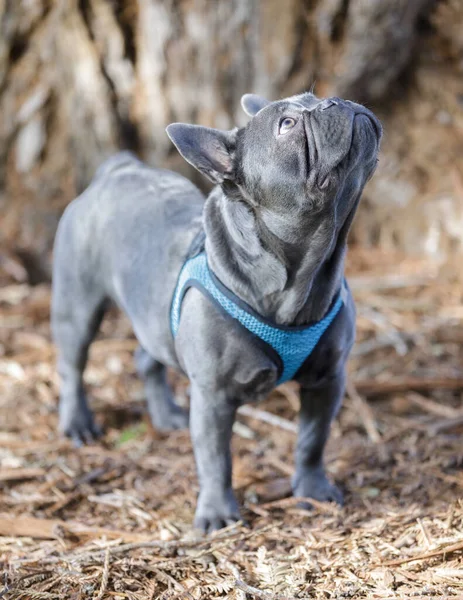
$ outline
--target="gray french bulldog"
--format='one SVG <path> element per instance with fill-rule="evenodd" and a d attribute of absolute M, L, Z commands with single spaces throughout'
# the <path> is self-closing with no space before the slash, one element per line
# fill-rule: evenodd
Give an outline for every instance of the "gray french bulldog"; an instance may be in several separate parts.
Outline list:
<path fill-rule="evenodd" d="M 245 127 L 227 131 L 178 123 L 168 126 L 167 133 L 183 157 L 217 185 L 206 199 L 192 183 L 175 172 L 150 168 L 126 151 L 111 158 L 100 167 L 89 187 L 67 207 L 58 227 L 54 253 L 52 308 L 52 330 L 58 353 L 58 368 L 61 379 L 60 404 L 60 430 L 79 444 L 93 439 L 99 432 L 88 406 L 82 379 L 89 348 L 110 300 L 128 314 L 140 345 L 135 357 L 138 371 L 144 380 L 150 416 L 155 427 L 164 430 L 187 427 L 189 417 L 175 402 L 166 382 L 167 365 L 186 373 L 191 385 L 189 420 L 200 486 L 194 525 L 207 533 L 241 519 L 232 486 L 231 434 L 236 411 L 241 404 L 263 400 L 278 383 L 289 378 L 300 382 L 300 412 L 293 491 L 296 496 L 342 503 L 342 492 L 326 478 L 322 458 L 331 423 L 339 408 L 344 392 L 346 361 L 355 337 L 355 306 L 343 275 L 347 236 L 365 184 L 375 170 L 382 129 L 374 114 L 362 106 L 339 98 L 319 99 L 311 93 L 306 93 L 271 103 L 256 95 L 244 95 L 241 105 L 251 118 Z M 209 283 L 195 285 L 194 273 L 179 292 L 179 279 L 189 259 L 200 254 Z M 314 323 L 316 328 L 331 313 L 312 349 L 304 336 Z M 279 353 L 263 334 L 274 334 L 287 345 Z M 285 355 L 295 349 L 300 354 L 296 363 Z"/>

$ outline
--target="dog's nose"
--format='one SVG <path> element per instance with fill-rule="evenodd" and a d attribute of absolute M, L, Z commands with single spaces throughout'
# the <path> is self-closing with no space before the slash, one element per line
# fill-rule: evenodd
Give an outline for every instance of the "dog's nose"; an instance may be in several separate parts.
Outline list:
<path fill-rule="evenodd" d="M 368 109 L 362 105 L 353 102 L 348 100 L 343 100 L 339 98 L 331 98 L 326 100 L 322 101 L 322 106 L 326 101 L 326 108 L 330 107 L 328 106 L 338 105 L 354 112 L 355 115 L 363 115 L 367 117 L 370 121 L 374 128 L 379 140 L 382 136 L 382 127 L 380 122 L 376 116 Z M 324 110 L 323 105 L 320 110 Z"/>

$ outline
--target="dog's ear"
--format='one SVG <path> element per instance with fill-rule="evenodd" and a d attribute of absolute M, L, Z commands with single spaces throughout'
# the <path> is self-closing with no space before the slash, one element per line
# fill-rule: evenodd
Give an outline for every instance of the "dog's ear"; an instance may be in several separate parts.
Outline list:
<path fill-rule="evenodd" d="M 241 99 L 241 105 L 243 109 L 248 115 L 252 117 L 256 115 L 260 110 L 266 106 L 271 103 L 271 102 L 262 97 L 255 94 L 244 94 Z"/>
<path fill-rule="evenodd" d="M 221 183 L 226 179 L 231 179 L 233 174 L 233 155 L 235 144 L 235 131 L 223 131 L 200 126 L 178 123 L 173 123 L 166 128 L 167 134 L 185 160 L 209 178 L 214 183 Z"/>

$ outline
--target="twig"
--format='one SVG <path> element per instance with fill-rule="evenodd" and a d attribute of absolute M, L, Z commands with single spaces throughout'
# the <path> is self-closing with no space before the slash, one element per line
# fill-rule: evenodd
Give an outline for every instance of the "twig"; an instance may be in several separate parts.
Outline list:
<path fill-rule="evenodd" d="M 255 432 L 246 425 L 237 420 L 233 423 L 233 433 L 241 438 L 250 440 L 255 439 L 256 435 Z"/>
<path fill-rule="evenodd" d="M 412 392 L 407 395 L 407 399 L 425 411 L 435 415 L 449 419 L 457 418 L 462 416 L 461 411 L 458 410 L 447 405 L 435 402 L 417 393 Z"/>
<path fill-rule="evenodd" d="M 41 587 L 40 592 L 47 592 L 53 587 L 54 587 L 57 582 L 61 579 L 61 575 L 57 575 L 59 576 L 53 577 Z"/>
<path fill-rule="evenodd" d="M 265 600 L 296 600 L 291 597 L 272 594 L 269 593 L 249 585 L 241 580 L 237 579 L 235 582 L 235 587 L 242 591 L 246 593 Z"/>
<path fill-rule="evenodd" d="M 198 549 L 203 546 L 209 546 L 222 541 L 229 543 L 236 539 L 248 539 L 261 534 L 273 528 L 273 524 L 271 524 L 249 532 L 250 533 L 242 533 L 242 531 L 226 530 L 226 533 L 206 538 L 202 537 L 198 537 L 185 540 L 176 540 L 166 541 L 156 540 L 137 543 L 129 543 L 118 546 L 111 546 L 111 555 L 115 555 L 139 549 L 157 549 L 168 550 L 182 548 L 193 548 Z M 104 549 L 91 551 L 75 552 L 71 554 L 73 562 L 79 562 L 97 560 L 104 554 Z M 52 556 L 41 558 L 41 564 L 54 563 L 64 561 L 69 557 L 65 554 L 60 556 Z M 19 562 L 26 565 L 28 559 Z"/>
<path fill-rule="evenodd" d="M 157 567 L 151 567 L 150 570 L 161 582 L 165 584 L 166 582 L 171 585 L 175 588 L 180 592 L 182 598 L 184 597 L 190 600 L 195 600 L 194 598 L 184 586 L 173 577 L 167 573 Z"/>
<path fill-rule="evenodd" d="M 416 338 L 416 336 L 407 332 L 401 332 L 400 335 L 401 341 L 403 345 L 400 346 L 401 349 L 399 353 L 397 346 L 397 338 L 390 335 L 390 333 L 384 333 L 376 335 L 375 337 L 355 344 L 350 356 L 356 357 L 360 357 L 364 355 L 389 346 L 394 346 L 396 349 L 399 355 L 404 355 L 403 350 L 404 346 L 406 347 L 405 342 Z"/>
<path fill-rule="evenodd" d="M 224 541 L 211 547 L 207 547 L 195 553 L 190 553 L 172 558 L 164 559 L 160 559 L 154 565 L 137 565 L 141 568 L 149 572 L 153 572 L 164 573 L 163 569 L 172 569 L 175 567 L 180 565 L 198 561 L 202 558 L 211 554 L 211 552 L 216 552 L 219 550 L 228 548 L 230 541 Z"/>
<path fill-rule="evenodd" d="M 0 484 L 4 482 L 20 481 L 23 480 L 39 478 L 43 476 L 47 472 L 41 468 L 3 468 L 0 472 Z"/>
<path fill-rule="evenodd" d="M 387 339 L 389 339 L 390 343 L 395 349 L 398 355 L 403 356 L 407 353 L 408 349 L 402 335 L 390 322 L 386 317 L 376 310 L 370 307 L 361 309 L 359 314 L 373 323 L 378 328 L 382 330 L 382 335 Z"/>
<path fill-rule="evenodd" d="M 148 595 L 147 600 L 153 600 L 155 592 L 156 592 L 157 584 L 155 579 L 154 579 L 148 583 Z"/>
<path fill-rule="evenodd" d="M 323 513 L 334 515 L 338 515 L 340 511 L 338 506 L 328 502 L 323 502 L 307 497 L 290 497 L 269 502 L 259 505 L 260 509 L 266 510 L 270 508 L 284 508 L 289 507 L 303 503 L 304 504 L 309 504 L 318 510 Z"/>
<path fill-rule="evenodd" d="M 5 569 L 4 576 L 4 586 L 2 590 L 0 590 L 0 598 L 3 598 L 10 590 L 10 588 L 8 584 L 8 574 L 6 570 Z"/>
<path fill-rule="evenodd" d="M 419 526 L 424 540 L 428 548 L 432 548 L 432 545 L 429 534 L 425 525 L 422 519 L 421 518 L 417 518 L 417 522 Z"/>
<path fill-rule="evenodd" d="M 294 473 L 294 466 L 283 461 L 274 455 L 270 455 L 268 459 L 269 464 L 270 464 L 283 474 L 291 478 Z"/>
<path fill-rule="evenodd" d="M 362 420 L 363 425 L 370 440 L 371 441 L 376 444 L 381 441 L 381 435 L 379 434 L 371 408 L 365 400 L 361 397 L 352 381 L 349 380 L 346 385 L 346 391 L 359 415 Z"/>
<path fill-rule="evenodd" d="M 349 278 L 349 285 L 354 292 L 361 291 L 396 289 L 411 287 L 424 286 L 430 285 L 435 282 L 435 277 L 427 275 L 421 275 L 410 277 L 392 274 L 390 275 L 383 275 L 382 277 L 372 276 L 358 276 Z"/>
<path fill-rule="evenodd" d="M 17 598 L 24 598 L 24 600 L 60 600 L 63 596 L 59 593 L 49 592 L 35 591 L 25 590 L 24 593 L 18 590 L 19 596 L 18 594 Z"/>
<path fill-rule="evenodd" d="M 434 435 L 443 431 L 455 428 L 463 425 L 463 415 L 448 419 L 444 419 L 433 424 L 429 428 L 429 430 L 432 435 Z"/>
<path fill-rule="evenodd" d="M 38 539 L 56 539 L 58 531 L 64 530 L 78 537 L 98 537 L 105 536 L 108 538 L 121 538 L 133 542 L 147 542 L 151 536 L 147 534 L 140 534 L 118 530 L 112 530 L 107 528 L 89 527 L 79 523 L 66 522 L 58 519 L 43 519 L 25 516 L 16 517 L 6 514 L 0 513 L 0 535 L 12 535 L 20 537 L 30 537 Z"/>
<path fill-rule="evenodd" d="M 81 491 L 77 490 L 66 495 L 51 506 L 46 509 L 45 514 L 49 517 L 58 512 L 68 505 L 81 499 L 83 495 Z"/>
<path fill-rule="evenodd" d="M 95 599 L 96 600 L 102 600 L 102 599 L 107 588 L 109 577 L 110 553 L 110 549 L 109 546 L 106 550 L 103 570 L 102 579 L 99 591 Z"/>
<path fill-rule="evenodd" d="M 419 554 L 414 556 L 394 560 L 379 564 L 374 566 L 395 566 L 411 562 L 418 560 L 423 560 L 434 557 L 449 554 L 463 549 L 463 540 L 456 543 L 449 545 L 437 550 L 426 553 Z"/>
<path fill-rule="evenodd" d="M 246 593 L 240 588 L 236 584 L 236 582 L 240 581 L 240 574 L 239 570 L 236 565 L 232 563 L 227 559 L 221 560 L 221 565 L 225 568 L 229 569 L 235 579 L 235 585 L 237 589 L 237 597 L 241 600 L 246 600 Z"/>
<path fill-rule="evenodd" d="M 463 389 L 463 378 L 416 378 L 410 377 L 410 378 L 388 381 L 364 380 L 358 380 L 354 382 L 359 393 L 368 396 L 375 396 L 383 394 L 390 394 L 412 390 L 433 390 L 437 389 L 458 390 Z"/>
<path fill-rule="evenodd" d="M 272 600 L 276 597 L 271 595 L 264 591 L 254 587 L 247 584 L 241 580 L 237 579 L 235 582 L 235 587 L 241 590 L 247 594 L 250 594 L 266 600 Z"/>
<path fill-rule="evenodd" d="M 238 413 L 242 415 L 247 416 L 260 421 L 285 430 L 293 433 L 297 433 L 298 429 L 296 424 L 281 417 L 272 414 L 266 411 L 261 410 L 245 405 L 238 408 Z"/>

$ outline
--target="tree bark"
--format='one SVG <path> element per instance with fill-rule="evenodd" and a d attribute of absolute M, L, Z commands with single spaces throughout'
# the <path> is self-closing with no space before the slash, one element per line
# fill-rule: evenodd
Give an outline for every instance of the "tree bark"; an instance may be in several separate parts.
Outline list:
<path fill-rule="evenodd" d="M 227 128 L 247 122 L 239 103 L 242 94 L 252 91 L 273 99 L 308 89 L 315 83 L 318 95 L 338 95 L 360 101 L 377 110 L 384 121 L 386 131 L 380 168 L 367 191 L 354 231 L 354 240 L 364 244 L 379 244 L 411 252 L 422 251 L 445 258 L 450 251 L 461 250 L 463 225 L 463 191 L 461 158 L 463 39 L 463 9 L 459 0 L 286 0 L 77 0 L 0 0 L 0 249 L 11 248 L 26 257 L 37 257 L 42 264 L 49 264 L 51 245 L 58 218 L 66 204 L 86 186 L 101 160 L 120 148 L 130 148 L 149 163 L 177 169 L 204 185 L 174 151 L 164 131 L 168 122 L 181 121 Z"/>

